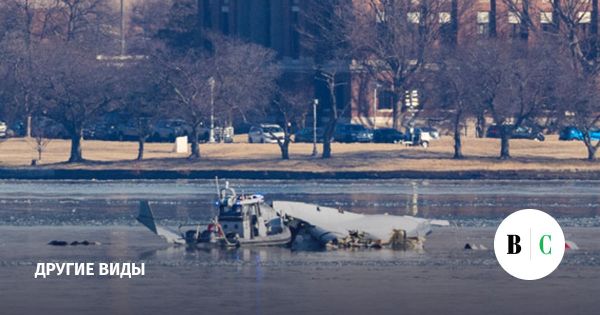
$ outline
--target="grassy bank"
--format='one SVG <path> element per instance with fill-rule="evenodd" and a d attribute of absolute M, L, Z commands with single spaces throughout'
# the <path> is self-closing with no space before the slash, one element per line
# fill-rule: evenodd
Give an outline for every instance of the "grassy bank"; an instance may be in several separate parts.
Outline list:
<path fill-rule="evenodd" d="M 435 142 L 428 148 L 406 147 L 395 144 L 333 144 L 333 158 L 325 160 L 311 157 L 312 144 L 291 144 L 291 160 L 281 160 L 278 146 L 274 144 L 251 144 L 245 143 L 223 144 L 201 144 L 203 159 L 195 161 L 188 160 L 185 155 L 173 153 L 173 144 L 153 143 L 147 144 L 146 157 L 145 161 L 134 161 L 137 154 L 137 143 L 131 142 L 83 141 L 83 156 L 90 162 L 74 164 L 62 163 L 68 159 L 70 144 L 65 140 L 54 140 L 49 144 L 38 168 L 43 169 L 128 170 L 161 170 L 183 171 L 206 170 L 309 172 L 396 172 L 401 171 L 448 172 L 471 171 L 552 171 L 556 172 L 593 171 L 600 171 L 600 162 L 591 163 L 585 160 L 586 154 L 585 148 L 581 142 L 563 142 L 551 136 L 544 143 L 527 140 L 511 140 L 511 151 L 513 159 L 506 161 L 498 160 L 499 141 L 494 139 L 465 138 L 464 143 L 465 160 L 452 160 L 452 139 L 447 137 Z M 15 168 L 28 166 L 36 156 L 33 140 L 19 139 L 10 139 L 0 144 L 0 168 Z M 239 136 L 237 140 L 243 141 L 245 137 Z"/>

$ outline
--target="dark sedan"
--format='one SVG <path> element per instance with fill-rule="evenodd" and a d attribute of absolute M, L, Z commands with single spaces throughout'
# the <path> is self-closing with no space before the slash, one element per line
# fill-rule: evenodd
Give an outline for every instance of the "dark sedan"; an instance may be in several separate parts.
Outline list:
<path fill-rule="evenodd" d="M 531 140 L 544 141 L 545 137 L 542 132 L 538 128 L 534 127 L 529 127 L 521 126 L 513 130 L 511 137 L 513 139 L 527 139 Z M 501 131 L 499 125 L 492 125 L 487 129 L 486 137 L 491 138 L 501 138 Z M 505 127 L 510 128 L 510 125 Z"/>
<path fill-rule="evenodd" d="M 297 132 L 295 135 L 294 141 L 298 143 L 312 143 L 313 141 L 313 128 L 304 128 Z M 322 143 L 323 142 L 324 134 L 324 129 L 322 128 L 317 128 L 316 131 L 317 139 L 316 139 L 318 143 Z M 333 143 L 333 136 L 331 140 Z"/>
<path fill-rule="evenodd" d="M 381 128 L 383 129 L 378 129 L 374 130 L 373 141 L 373 142 L 378 143 L 396 143 L 401 142 L 404 138 L 404 134 L 395 129 L 391 128 Z"/>

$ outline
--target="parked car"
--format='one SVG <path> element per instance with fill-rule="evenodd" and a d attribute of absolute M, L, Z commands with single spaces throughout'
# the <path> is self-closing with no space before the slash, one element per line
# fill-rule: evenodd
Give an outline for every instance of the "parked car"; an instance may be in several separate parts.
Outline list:
<path fill-rule="evenodd" d="M 191 136 L 193 132 L 191 127 L 188 123 L 183 120 L 179 119 L 164 119 L 156 122 L 153 126 L 150 139 L 153 141 L 157 141 L 159 142 L 163 141 L 172 142 L 178 137 L 183 136 Z M 202 130 L 205 131 L 200 133 L 199 140 L 204 141 L 208 139 L 207 130 Z"/>
<path fill-rule="evenodd" d="M 378 129 L 374 130 L 373 135 L 373 142 L 378 143 L 396 143 L 401 142 L 404 138 L 405 137 L 403 133 L 393 128 L 380 128 L 382 129 Z"/>
<path fill-rule="evenodd" d="M 32 119 L 31 133 L 33 137 L 39 137 L 59 139 L 66 139 L 70 138 L 70 135 L 64 126 L 49 118 L 41 116 L 37 116 Z"/>
<path fill-rule="evenodd" d="M 215 127 L 214 133 L 215 139 L 216 142 L 231 143 L 235 142 L 234 141 L 234 137 L 235 133 L 234 132 L 234 128 L 230 126 L 231 127 L 223 127 L 225 128 L 219 127 Z"/>
<path fill-rule="evenodd" d="M 559 134 L 559 140 L 568 141 L 576 140 L 581 141 L 583 141 L 583 132 L 582 132 L 577 128 L 573 126 L 568 126 L 561 130 Z M 595 130 L 590 130 L 589 133 L 590 138 L 594 141 L 600 141 L 600 129 L 593 129 Z"/>
<path fill-rule="evenodd" d="M 119 140 L 119 131 L 122 126 L 127 124 L 128 118 L 127 116 L 121 113 L 117 112 L 111 112 L 101 116 L 89 124 L 84 128 L 83 133 L 85 139 L 103 140 L 107 140 L 111 141 L 115 140 Z"/>
<path fill-rule="evenodd" d="M 7 137 L 8 127 L 5 121 L 0 121 L 0 138 L 4 138 Z"/>
<path fill-rule="evenodd" d="M 531 140 L 544 141 L 545 137 L 541 131 L 539 127 L 521 126 L 513 131 L 511 138 L 516 139 L 527 139 Z M 501 136 L 500 127 L 497 125 L 493 125 L 488 128 L 486 133 L 486 137 L 491 138 L 500 138 Z"/>
<path fill-rule="evenodd" d="M 417 127 L 419 133 L 420 131 L 422 139 L 427 141 L 432 140 L 439 140 L 440 138 L 440 134 L 438 130 L 436 128 L 432 127 Z"/>
<path fill-rule="evenodd" d="M 369 142 L 373 141 L 373 131 L 367 128 L 362 125 L 356 124 L 340 124 L 335 127 L 334 138 L 339 142 L 344 142 L 348 143 L 357 142 Z"/>
<path fill-rule="evenodd" d="M 312 143 L 314 139 L 313 130 L 313 128 L 304 128 L 299 131 L 295 134 L 294 141 L 298 143 Z M 324 139 L 324 133 L 325 129 L 323 128 L 316 128 L 316 139 L 317 143 L 322 143 Z M 332 137 L 331 141 L 333 142 L 334 141 L 334 137 Z"/>
<path fill-rule="evenodd" d="M 251 127 L 248 134 L 248 143 L 277 143 L 277 139 L 283 139 L 285 135 L 283 129 L 279 125 L 275 124 L 259 124 L 261 125 Z"/>
<path fill-rule="evenodd" d="M 402 140 L 402 143 L 407 146 L 420 146 L 426 148 L 428 148 L 431 142 L 439 139 L 439 132 L 434 128 L 424 127 L 426 128 L 406 128 L 406 131 Z"/>
<path fill-rule="evenodd" d="M 140 131 L 140 127 L 145 128 L 148 135 L 151 136 L 153 131 L 155 131 L 152 124 L 152 121 L 148 120 L 144 121 L 130 120 L 127 123 L 121 124 L 115 128 L 117 140 L 122 141 L 136 141 L 139 139 Z M 141 123 L 145 125 L 138 125 Z"/>
<path fill-rule="evenodd" d="M 83 135 L 84 139 L 93 140 L 117 140 L 118 136 L 117 135 L 117 126 L 112 125 L 105 122 L 97 122 L 90 125 L 83 130 Z"/>

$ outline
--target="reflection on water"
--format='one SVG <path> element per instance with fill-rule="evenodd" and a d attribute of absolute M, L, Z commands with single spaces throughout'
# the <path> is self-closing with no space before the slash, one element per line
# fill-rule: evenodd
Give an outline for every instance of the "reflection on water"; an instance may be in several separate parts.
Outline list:
<path fill-rule="evenodd" d="M 267 200 L 283 200 L 312 202 L 356 212 L 373 214 L 380 213 L 417 215 L 422 217 L 452 219 L 462 225 L 495 223 L 513 211 L 525 208 L 541 209 L 560 219 L 581 219 L 577 224 L 595 224 L 600 213 L 600 185 L 591 181 L 521 181 L 515 182 L 497 181 L 397 181 L 237 181 L 232 183 L 239 192 L 265 194 Z M 207 222 L 215 213 L 214 205 L 215 193 L 211 181 L 46 181 L 0 181 L 0 225 L 94 225 L 135 224 L 134 217 L 140 199 L 151 200 L 157 218 L 164 224 Z"/>

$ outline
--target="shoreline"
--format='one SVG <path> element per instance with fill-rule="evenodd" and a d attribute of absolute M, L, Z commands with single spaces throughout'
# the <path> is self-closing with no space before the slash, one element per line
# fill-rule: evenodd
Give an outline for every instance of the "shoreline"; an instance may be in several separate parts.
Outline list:
<path fill-rule="evenodd" d="M 393 171 L 293 171 L 271 170 L 224 170 L 220 169 L 208 170 L 151 170 L 129 169 L 66 169 L 34 168 L 29 167 L 25 168 L 0 168 L 0 180 L 156 180 L 197 179 L 214 179 L 215 177 L 233 179 L 262 180 L 321 180 L 384 179 L 448 180 L 600 180 L 600 170 L 585 170 L 573 171 L 563 170 L 557 171 L 535 170 L 475 170 L 453 171 L 413 171 L 409 170 Z"/>

